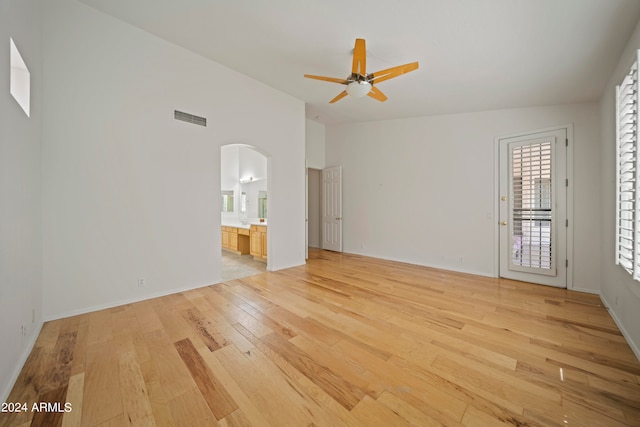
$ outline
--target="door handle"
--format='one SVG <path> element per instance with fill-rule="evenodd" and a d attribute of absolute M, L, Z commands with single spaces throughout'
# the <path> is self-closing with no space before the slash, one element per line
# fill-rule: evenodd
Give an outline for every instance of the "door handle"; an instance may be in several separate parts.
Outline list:
<path fill-rule="evenodd" d="M 339 217 L 334 218 L 337 220 L 341 220 L 343 218 Z"/>
<path fill-rule="evenodd" d="M 501 220 L 500 225 L 505 226 L 507 225 L 507 222 L 506 221 L 502 221 Z"/>

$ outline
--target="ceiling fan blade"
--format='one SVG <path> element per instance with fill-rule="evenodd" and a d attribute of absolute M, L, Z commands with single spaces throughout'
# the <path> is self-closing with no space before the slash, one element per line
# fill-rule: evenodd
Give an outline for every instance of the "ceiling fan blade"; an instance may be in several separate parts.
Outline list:
<path fill-rule="evenodd" d="M 401 75 L 418 69 L 418 62 L 414 62 L 412 63 L 406 64 L 379 71 L 372 74 L 372 78 L 371 82 L 372 84 L 381 82 Z"/>
<path fill-rule="evenodd" d="M 382 102 L 386 101 L 388 99 L 386 95 L 376 87 L 375 86 L 371 86 L 371 90 L 368 94 L 368 96 Z"/>
<path fill-rule="evenodd" d="M 340 100 L 346 96 L 347 96 L 347 92 L 346 91 L 342 91 L 342 92 L 330 101 L 330 103 L 334 103 Z"/>
<path fill-rule="evenodd" d="M 307 78 L 325 81 L 348 85 L 346 84 L 350 83 L 345 79 L 322 76 L 304 74 L 304 77 Z"/>
<path fill-rule="evenodd" d="M 361 75 L 366 77 L 366 54 L 365 39 L 356 39 L 354 48 L 353 57 L 352 73 Z"/>

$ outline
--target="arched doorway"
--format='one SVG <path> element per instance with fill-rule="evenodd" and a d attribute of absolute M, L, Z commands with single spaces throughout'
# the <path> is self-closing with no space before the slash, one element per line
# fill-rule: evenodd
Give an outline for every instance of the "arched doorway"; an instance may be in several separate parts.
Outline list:
<path fill-rule="evenodd" d="M 262 273 L 268 269 L 268 215 L 269 209 L 268 154 L 256 147 L 246 144 L 229 144 L 221 147 L 221 186 L 220 190 L 221 202 L 221 240 L 222 244 L 221 269 L 221 280 L 225 281 Z"/>

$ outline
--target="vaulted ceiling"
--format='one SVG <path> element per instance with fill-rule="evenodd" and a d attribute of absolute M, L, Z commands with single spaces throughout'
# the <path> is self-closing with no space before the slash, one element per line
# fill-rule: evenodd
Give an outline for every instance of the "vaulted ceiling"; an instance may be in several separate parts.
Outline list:
<path fill-rule="evenodd" d="M 519 107 L 584 102 L 598 100 L 623 48 L 640 17 L 640 0 L 398 0 L 394 1 L 287 0 L 79 0 L 84 3 L 177 45 L 211 59 L 304 101 L 308 118 L 328 124 Z M 350 73 L 355 38 L 365 38 L 367 43 L 367 71 L 374 71 L 418 60 L 421 66 L 417 71 L 380 83 L 379 87 L 389 98 L 384 104 L 369 97 L 358 99 L 348 97 L 334 104 L 328 104 L 345 86 L 302 78 L 305 73 L 346 78 Z"/>

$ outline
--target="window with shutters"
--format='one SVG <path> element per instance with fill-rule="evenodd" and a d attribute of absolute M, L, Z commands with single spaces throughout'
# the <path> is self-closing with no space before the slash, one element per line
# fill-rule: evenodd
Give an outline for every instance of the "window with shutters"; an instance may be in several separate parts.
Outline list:
<path fill-rule="evenodd" d="M 640 280 L 640 240 L 639 236 L 640 228 L 638 222 L 640 218 L 639 211 L 640 205 L 637 201 L 639 180 L 638 179 L 638 133 L 637 129 L 638 119 L 638 63 L 637 59 L 620 85 L 616 87 L 616 161 L 617 165 L 616 182 L 616 262 L 632 275 L 635 280 Z"/>
<path fill-rule="evenodd" d="M 551 181 L 552 167 L 552 142 L 546 141 L 514 146 L 511 151 L 512 180 L 513 184 L 512 195 L 513 204 L 512 267 L 521 267 L 548 270 L 553 269 L 552 248 L 552 230 L 553 222 Z"/>

